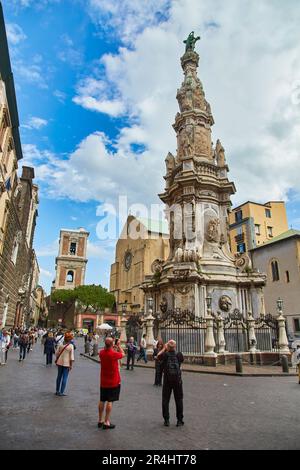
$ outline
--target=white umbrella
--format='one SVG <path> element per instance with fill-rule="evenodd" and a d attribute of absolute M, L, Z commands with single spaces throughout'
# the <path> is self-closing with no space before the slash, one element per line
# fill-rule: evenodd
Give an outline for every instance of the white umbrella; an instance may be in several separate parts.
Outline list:
<path fill-rule="evenodd" d="M 113 328 L 112 326 L 106 323 L 105 323 L 101 324 L 101 325 L 97 327 L 97 329 L 104 330 L 112 330 Z"/>

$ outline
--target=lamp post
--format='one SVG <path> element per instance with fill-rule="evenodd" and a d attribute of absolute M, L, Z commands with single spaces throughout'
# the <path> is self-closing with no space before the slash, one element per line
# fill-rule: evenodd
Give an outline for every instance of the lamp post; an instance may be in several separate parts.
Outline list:
<path fill-rule="evenodd" d="M 153 300 L 150 296 L 150 298 L 148 298 L 148 314 L 145 320 L 146 326 L 146 335 L 147 349 L 147 353 L 150 354 L 153 350 L 154 336 L 153 332 L 154 318 L 152 314 L 153 312 Z"/>
<path fill-rule="evenodd" d="M 212 298 L 211 296 L 207 296 L 206 299 L 207 310 L 208 316 L 211 316 Z"/>
<path fill-rule="evenodd" d="M 60 327 L 64 327 L 64 312 L 62 312 L 62 305 L 63 307 L 64 302 L 62 301 L 58 301 L 55 303 L 59 306 L 59 310 L 60 314 L 62 313 L 63 314 L 58 316 L 62 316 L 63 317 L 58 320 L 58 322 Z"/>
<path fill-rule="evenodd" d="M 149 297 L 151 298 L 148 298 L 148 316 L 152 316 L 153 308 L 153 298 Z"/>
<path fill-rule="evenodd" d="M 123 303 L 122 306 L 122 316 L 124 317 L 126 315 L 127 311 L 127 303 Z"/>
<path fill-rule="evenodd" d="M 127 341 L 126 326 L 127 321 L 126 317 L 127 309 L 127 304 L 126 302 L 122 304 L 122 311 L 121 326 L 121 333 L 120 338 L 121 346 L 124 347 L 125 347 Z"/>
<path fill-rule="evenodd" d="M 283 313 L 283 300 L 280 298 L 279 297 L 276 303 L 277 305 L 277 309 L 280 315 L 281 314 Z"/>

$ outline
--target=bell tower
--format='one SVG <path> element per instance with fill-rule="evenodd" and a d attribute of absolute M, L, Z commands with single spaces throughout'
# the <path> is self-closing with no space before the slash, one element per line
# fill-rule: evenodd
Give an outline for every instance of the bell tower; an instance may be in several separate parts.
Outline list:
<path fill-rule="evenodd" d="M 63 229 L 60 231 L 59 252 L 56 261 L 56 276 L 54 284 L 54 289 L 73 289 L 85 283 L 85 276 L 87 260 L 87 241 L 89 234 L 84 228 L 76 230 Z"/>

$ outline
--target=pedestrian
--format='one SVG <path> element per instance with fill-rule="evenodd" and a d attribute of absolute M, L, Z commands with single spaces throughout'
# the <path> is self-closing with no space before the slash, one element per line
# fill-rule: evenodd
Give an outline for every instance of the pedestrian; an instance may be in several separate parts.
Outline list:
<path fill-rule="evenodd" d="M 15 350 L 18 346 L 19 342 L 19 334 L 18 336 L 16 329 L 13 336 L 13 347 Z"/>
<path fill-rule="evenodd" d="M 140 342 L 140 351 L 138 359 L 137 357 L 137 362 L 141 359 L 143 359 L 146 364 L 147 362 L 147 353 L 146 349 L 147 345 L 146 338 L 146 334 L 144 334 Z"/>
<path fill-rule="evenodd" d="M 20 346 L 19 353 L 19 362 L 23 361 L 26 357 L 26 353 L 28 345 L 29 339 L 28 333 L 25 329 L 25 331 L 21 332 L 19 339 L 19 348 Z"/>
<path fill-rule="evenodd" d="M 162 365 L 162 361 L 158 360 L 157 357 L 159 352 L 163 350 L 164 346 L 162 339 L 158 339 L 156 346 L 154 349 L 153 358 L 155 362 L 155 377 L 154 386 L 161 386 L 162 384 L 163 369 Z"/>
<path fill-rule="evenodd" d="M 55 340 L 52 332 L 49 332 L 48 336 L 45 341 L 44 348 L 44 353 L 46 356 L 46 366 L 49 365 L 51 365 L 52 367 L 53 354 L 55 354 Z"/>
<path fill-rule="evenodd" d="M 8 350 L 10 346 L 10 336 L 7 331 L 8 330 L 3 329 L 1 333 L 0 342 L 0 365 L 6 365 L 7 359 Z"/>
<path fill-rule="evenodd" d="M 98 428 L 107 429 L 114 429 L 115 425 L 111 423 L 110 418 L 114 401 L 118 401 L 119 400 L 121 385 L 121 379 L 119 367 L 119 362 L 125 355 L 125 354 L 118 339 L 114 346 L 114 339 L 108 336 L 105 340 L 105 347 L 99 353 L 101 369 L 100 380 L 100 399 L 98 407 L 99 415 Z M 105 411 L 105 419 L 102 418 Z M 115 345 L 116 351 L 114 348 Z"/>
<path fill-rule="evenodd" d="M 55 338 L 55 347 L 57 348 L 64 343 L 64 333 L 60 330 L 59 330 L 56 335 Z"/>
<path fill-rule="evenodd" d="M 130 368 L 130 363 L 131 361 L 131 370 L 135 369 L 134 368 L 135 355 L 137 350 L 137 347 L 134 341 L 134 337 L 130 337 L 128 342 L 126 346 L 127 346 L 127 370 L 129 370 Z"/>
<path fill-rule="evenodd" d="M 34 340 L 34 333 L 31 329 L 29 332 L 28 338 L 29 337 L 28 343 L 27 346 L 27 353 L 28 355 L 29 351 L 32 351 L 33 350 Z"/>
<path fill-rule="evenodd" d="M 176 351 L 176 343 L 174 340 L 170 340 L 158 354 L 156 359 L 162 361 L 162 364 L 164 376 L 162 394 L 162 410 L 165 426 L 170 426 L 169 406 L 170 398 L 173 390 L 176 406 L 177 426 L 184 426 L 183 417 L 183 388 L 181 372 L 181 364 L 184 360 L 183 354 Z"/>
<path fill-rule="evenodd" d="M 298 368 L 298 375 L 299 385 L 300 383 L 300 345 L 297 345 L 297 348 L 295 352 L 297 368 Z"/>
<path fill-rule="evenodd" d="M 64 392 L 66 387 L 69 373 L 72 369 L 74 360 L 74 347 L 72 343 L 73 337 L 72 333 L 66 332 L 64 336 L 64 343 L 59 345 L 56 351 L 56 360 L 55 362 L 58 368 L 58 371 L 56 383 L 56 396 L 66 396 Z"/>

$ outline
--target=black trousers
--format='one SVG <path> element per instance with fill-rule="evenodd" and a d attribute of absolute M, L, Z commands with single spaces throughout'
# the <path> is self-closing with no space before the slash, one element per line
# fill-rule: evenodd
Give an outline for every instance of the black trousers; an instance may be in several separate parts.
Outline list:
<path fill-rule="evenodd" d="M 47 364 L 52 364 L 53 352 L 47 352 L 46 355 L 46 364 L 49 365 Z"/>
<path fill-rule="evenodd" d="M 183 391 L 182 380 L 176 384 L 170 384 L 164 380 L 162 392 L 162 412 L 164 420 L 169 420 L 169 404 L 172 392 L 173 390 L 176 406 L 176 414 L 177 420 L 183 420 Z"/>
<path fill-rule="evenodd" d="M 155 385 L 161 385 L 162 381 L 163 369 L 163 364 L 159 361 L 156 360 L 155 363 Z"/>
<path fill-rule="evenodd" d="M 24 360 L 26 356 L 27 346 L 27 344 L 20 343 L 19 356 L 19 358 Z"/>
<path fill-rule="evenodd" d="M 135 353 L 128 353 L 127 356 L 127 369 L 129 369 L 130 365 L 130 361 L 131 363 L 131 367 L 133 370 L 135 358 Z"/>

